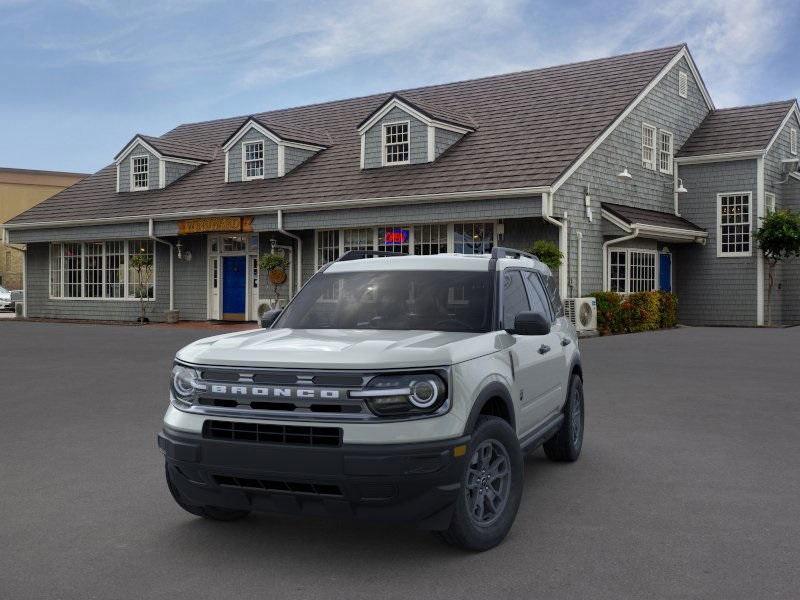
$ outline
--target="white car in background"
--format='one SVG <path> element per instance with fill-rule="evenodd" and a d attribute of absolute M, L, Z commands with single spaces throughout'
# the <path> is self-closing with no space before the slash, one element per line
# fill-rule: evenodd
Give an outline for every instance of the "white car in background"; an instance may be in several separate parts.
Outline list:
<path fill-rule="evenodd" d="M 1 286 L 0 287 L 0 311 L 13 311 L 16 303 L 12 300 L 11 293 L 12 292 Z"/>

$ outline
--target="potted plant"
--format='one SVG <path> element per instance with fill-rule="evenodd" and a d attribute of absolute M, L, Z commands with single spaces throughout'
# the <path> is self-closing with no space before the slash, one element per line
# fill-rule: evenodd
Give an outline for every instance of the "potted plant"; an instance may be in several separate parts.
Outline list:
<path fill-rule="evenodd" d="M 279 308 L 280 300 L 280 285 L 284 283 L 287 279 L 286 270 L 289 266 L 289 262 L 285 256 L 272 253 L 267 254 L 262 254 L 259 261 L 259 265 L 261 269 L 267 272 L 269 282 L 273 287 L 274 298 L 272 301 L 272 308 Z"/>
<path fill-rule="evenodd" d="M 147 323 L 149 320 L 146 315 L 152 282 L 153 264 L 153 259 L 151 255 L 140 250 L 132 255 L 130 261 L 130 266 L 134 274 L 134 296 L 139 300 L 140 308 L 140 315 L 138 319 L 139 323 Z"/>
<path fill-rule="evenodd" d="M 527 251 L 528 252 L 537 256 L 539 260 L 550 268 L 554 272 L 558 270 L 563 260 L 563 254 L 559 249 L 558 245 L 554 242 L 549 240 L 536 240 Z"/>

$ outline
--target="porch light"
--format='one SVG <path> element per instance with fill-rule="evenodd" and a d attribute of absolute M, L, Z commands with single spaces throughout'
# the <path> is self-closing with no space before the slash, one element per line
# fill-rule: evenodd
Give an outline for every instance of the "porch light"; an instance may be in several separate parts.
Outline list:
<path fill-rule="evenodd" d="M 689 192 L 688 191 L 685 187 L 681 178 L 679 178 L 678 181 L 678 186 L 675 190 L 675 192 L 679 194 L 685 193 Z"/>
<path fill-rule="evenodd" d="M 624 167 L 623 171 L 617 174 L 617 178 L 622 182 L 631 181 L 633 178 L 626 167 Z"/>

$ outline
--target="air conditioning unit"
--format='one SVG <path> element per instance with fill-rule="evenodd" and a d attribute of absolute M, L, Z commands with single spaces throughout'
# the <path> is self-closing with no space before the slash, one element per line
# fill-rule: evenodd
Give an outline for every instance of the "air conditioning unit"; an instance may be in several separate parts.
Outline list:
<path fill-rule="evenodd" d="M 573 324 L 578 332 L 585 331 L 593 331 L 597 329 L 597 306 L 595 297 L 586 297 L 582 298 L 569 298 L 565 299 L 565 313 L 567 317 Z"/>

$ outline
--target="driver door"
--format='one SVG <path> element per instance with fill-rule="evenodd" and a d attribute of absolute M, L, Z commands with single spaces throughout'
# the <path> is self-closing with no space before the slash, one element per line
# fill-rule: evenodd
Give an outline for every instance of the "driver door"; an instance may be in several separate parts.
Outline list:
<path fill-rule="evenodd" d="M 513 340 L 509 348 L 509 357 L 512 362 L 514 375 L 514 391 L 519 408 L 518 422 L 521 436 L 525 435 L 541 423 L 553 412 L 554 398 L 561 395 L 561 376 L 563 369 L 561 365 L 563 352 L 558 335 L 552 332 L 542 336 L 534 336 L 510 334 Z M 503 272 L 501 281 L 502 325 L 507 331 L 513 330 L 515 317 L 518 313 L 530 310 L 543 313 L 549 322 L 552 316 L 535 294 L 529 294 L 523 279 L 523 271 L 508 269 Z"/>

